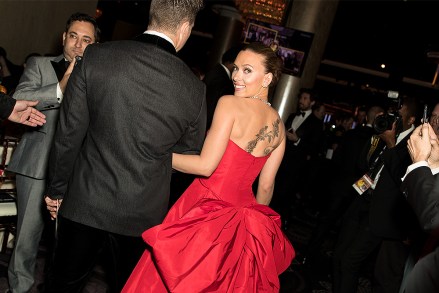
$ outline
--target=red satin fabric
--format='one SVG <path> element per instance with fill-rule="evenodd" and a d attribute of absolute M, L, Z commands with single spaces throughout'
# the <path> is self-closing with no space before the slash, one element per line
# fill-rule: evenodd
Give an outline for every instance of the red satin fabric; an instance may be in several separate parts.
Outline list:
<path fill-rule="evenodd" d="M 144 232 L 142 236 L 151 249 L 145 251 L 129 279 L 122 292 L 155 292 L 179 292 L 183 293 L 194 292 L 279 292 L 278 275 L 287 269 L 295 255 L 294 249 L 280 228 L 280 216 L 270 208 L 256 203 L 251 187 L 253 182 L 269 157 L 255 157 L 249 154 L 230 141 L 226 151 L 216 171 L 208 179 L 196 179 L 171 209 L 163 223 Z"/>

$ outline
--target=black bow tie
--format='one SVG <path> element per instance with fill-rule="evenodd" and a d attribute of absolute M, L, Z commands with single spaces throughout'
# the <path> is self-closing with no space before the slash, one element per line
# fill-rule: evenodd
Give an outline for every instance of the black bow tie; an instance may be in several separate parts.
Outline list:
<path fill-rule="evenodd" d="M 298 112 L 297 111 L 296 116 L 300 116 L 300 114 L 303 118 L 305 116 L 305 112 Z"/>
<path fill-rule="evenodd" d="M 66 60 L 63 58 L 64 59 L 60 59 L 62 60 L 58 62 L 62 69 L 67 70 L 67 66 L 68 68 L 70 64 L 70 62 Z"/>

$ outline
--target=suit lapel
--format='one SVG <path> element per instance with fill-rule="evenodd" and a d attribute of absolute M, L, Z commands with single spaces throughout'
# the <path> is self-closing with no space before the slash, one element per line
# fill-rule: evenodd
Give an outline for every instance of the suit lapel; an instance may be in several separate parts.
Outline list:
<path fill-rule="evenodd" d="M 50 61 L 53 68 L 56 74 L 59 83 L 63 77 L 66 70 L 66 69 L 63 62 L 60 61 L 65 61 L 62 59 L 64 59 L 62 55 L 60 56 L 59 56 L 55 59 L 51 61 Z"/>

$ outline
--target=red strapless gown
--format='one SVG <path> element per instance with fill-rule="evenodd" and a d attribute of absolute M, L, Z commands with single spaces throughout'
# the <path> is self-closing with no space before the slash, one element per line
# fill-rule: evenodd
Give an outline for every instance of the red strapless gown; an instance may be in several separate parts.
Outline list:
<path fill-rule="evenodd" d="M 126 284 L 122 292 L 151 292 L 155 293 L 166 292 L 196 293 L 201 292 L 278 292 L 280 287 L 278 275 L 288 268 L 295 255 L 293 247 L 280 228 L 280 216 L 267 206 L 258 204 L 252 191 L 252 184 L 269 157 L 255 157 L 242 149 L 230 140 L 225 153 L 215 172 L 208 178 L 195 180 L 170 210 L 163 223 L 145 231 L 142 236 L 151 249 L 145 251 Z"/>

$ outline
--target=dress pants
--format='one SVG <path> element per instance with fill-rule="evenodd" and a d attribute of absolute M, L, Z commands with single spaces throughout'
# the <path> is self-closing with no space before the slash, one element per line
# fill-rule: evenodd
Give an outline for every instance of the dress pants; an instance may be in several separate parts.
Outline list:
<path fill-rule="evenodd" d="M 58 220 L 58 235 L 55 247 L 54 262 L 49 273 L 49 280 L 47 285 L 46 292 L 57 293 L 61 292 L 66 293 L 81 292 L 94 268 L 100 253 L 104 253 L 104 259 L 109 261 L 105 265 L 105 269 L 110 290 L 107 292 L 120 292 L 147 246 L 141 237 L 133 237 L 121 235 L 98 229 L 74 222 L 59 215 Z"/>
<path fill-rule="evenodd" d="M 382 241 L 380 237 L 375 236 L 370 230 L 368 223 L 369 221 L 369 201 L 361 197 L 357 197 L 353 202 L 344 216 L 338 240 L 334 251 L 333 268 L 333 293 L 353 293 L 357 292 L 358 280 L 363 265 L 365 261 L 379 246 Z"/>
<path fill-rule="evenodd" d="M 408 276 L 405 286 L 405 293 L 435 293 L 439 292 L 439 246 L 434 251 L 419 259 Z"/>
<path fill-rule="evenodd" d="M 384 240 L 381 245 L 375 264 L 374 275 L 375 281 L 373 285 L 373 293 L 399 293 L 404 273 L 405 264 L 410 252 L 410 245 L 406 244 L 401 241 L 395 240 Z"/>
<path fill-rule="evenodd" d="M 17 197 L 17 230 L 14 248 L 9 264 L 8 271 L 8 275 L 10 290 L 15 293 L 29 292 L 34 282 L 34 276 L 38 250 L 44 226 L 43 214 L 45 210 L 43 204 L 43 194 L 45 190 L 45 180 L 39 180 L 18 174 L 16 175 Z"/>
<path fill-rule="evenodd" d="M 307 246 L 304 251 L 304 253 L 308 261 L 319 255 L 320 250 L 322 245 L 329 233 L 336 223 L 343 215 L 352 202 L 356 197 L 357 193 L 352 187 L 352 180 L 347 176 L 343 176 L 348 180 L 341 181 L 340 178 L 337 182 L 333 182 L 330 188 L 329 198 L 321 210 L 316 227 L 313 231 Z"/>
<path fill-rule="evenodd" d="M 300 189 L 299 185 L 301 172 L 303 172 L 303 167 L 306 161 L 300 157 L 295 147 L 289 142 L 289 146 L 286 150 L 282 161 L 276 176 L 276 178 L 273 196 L 270 207 L 280 214 L 283 223 L 289 220 L 294 202 L 296 198 L 296 194 Z"/>

